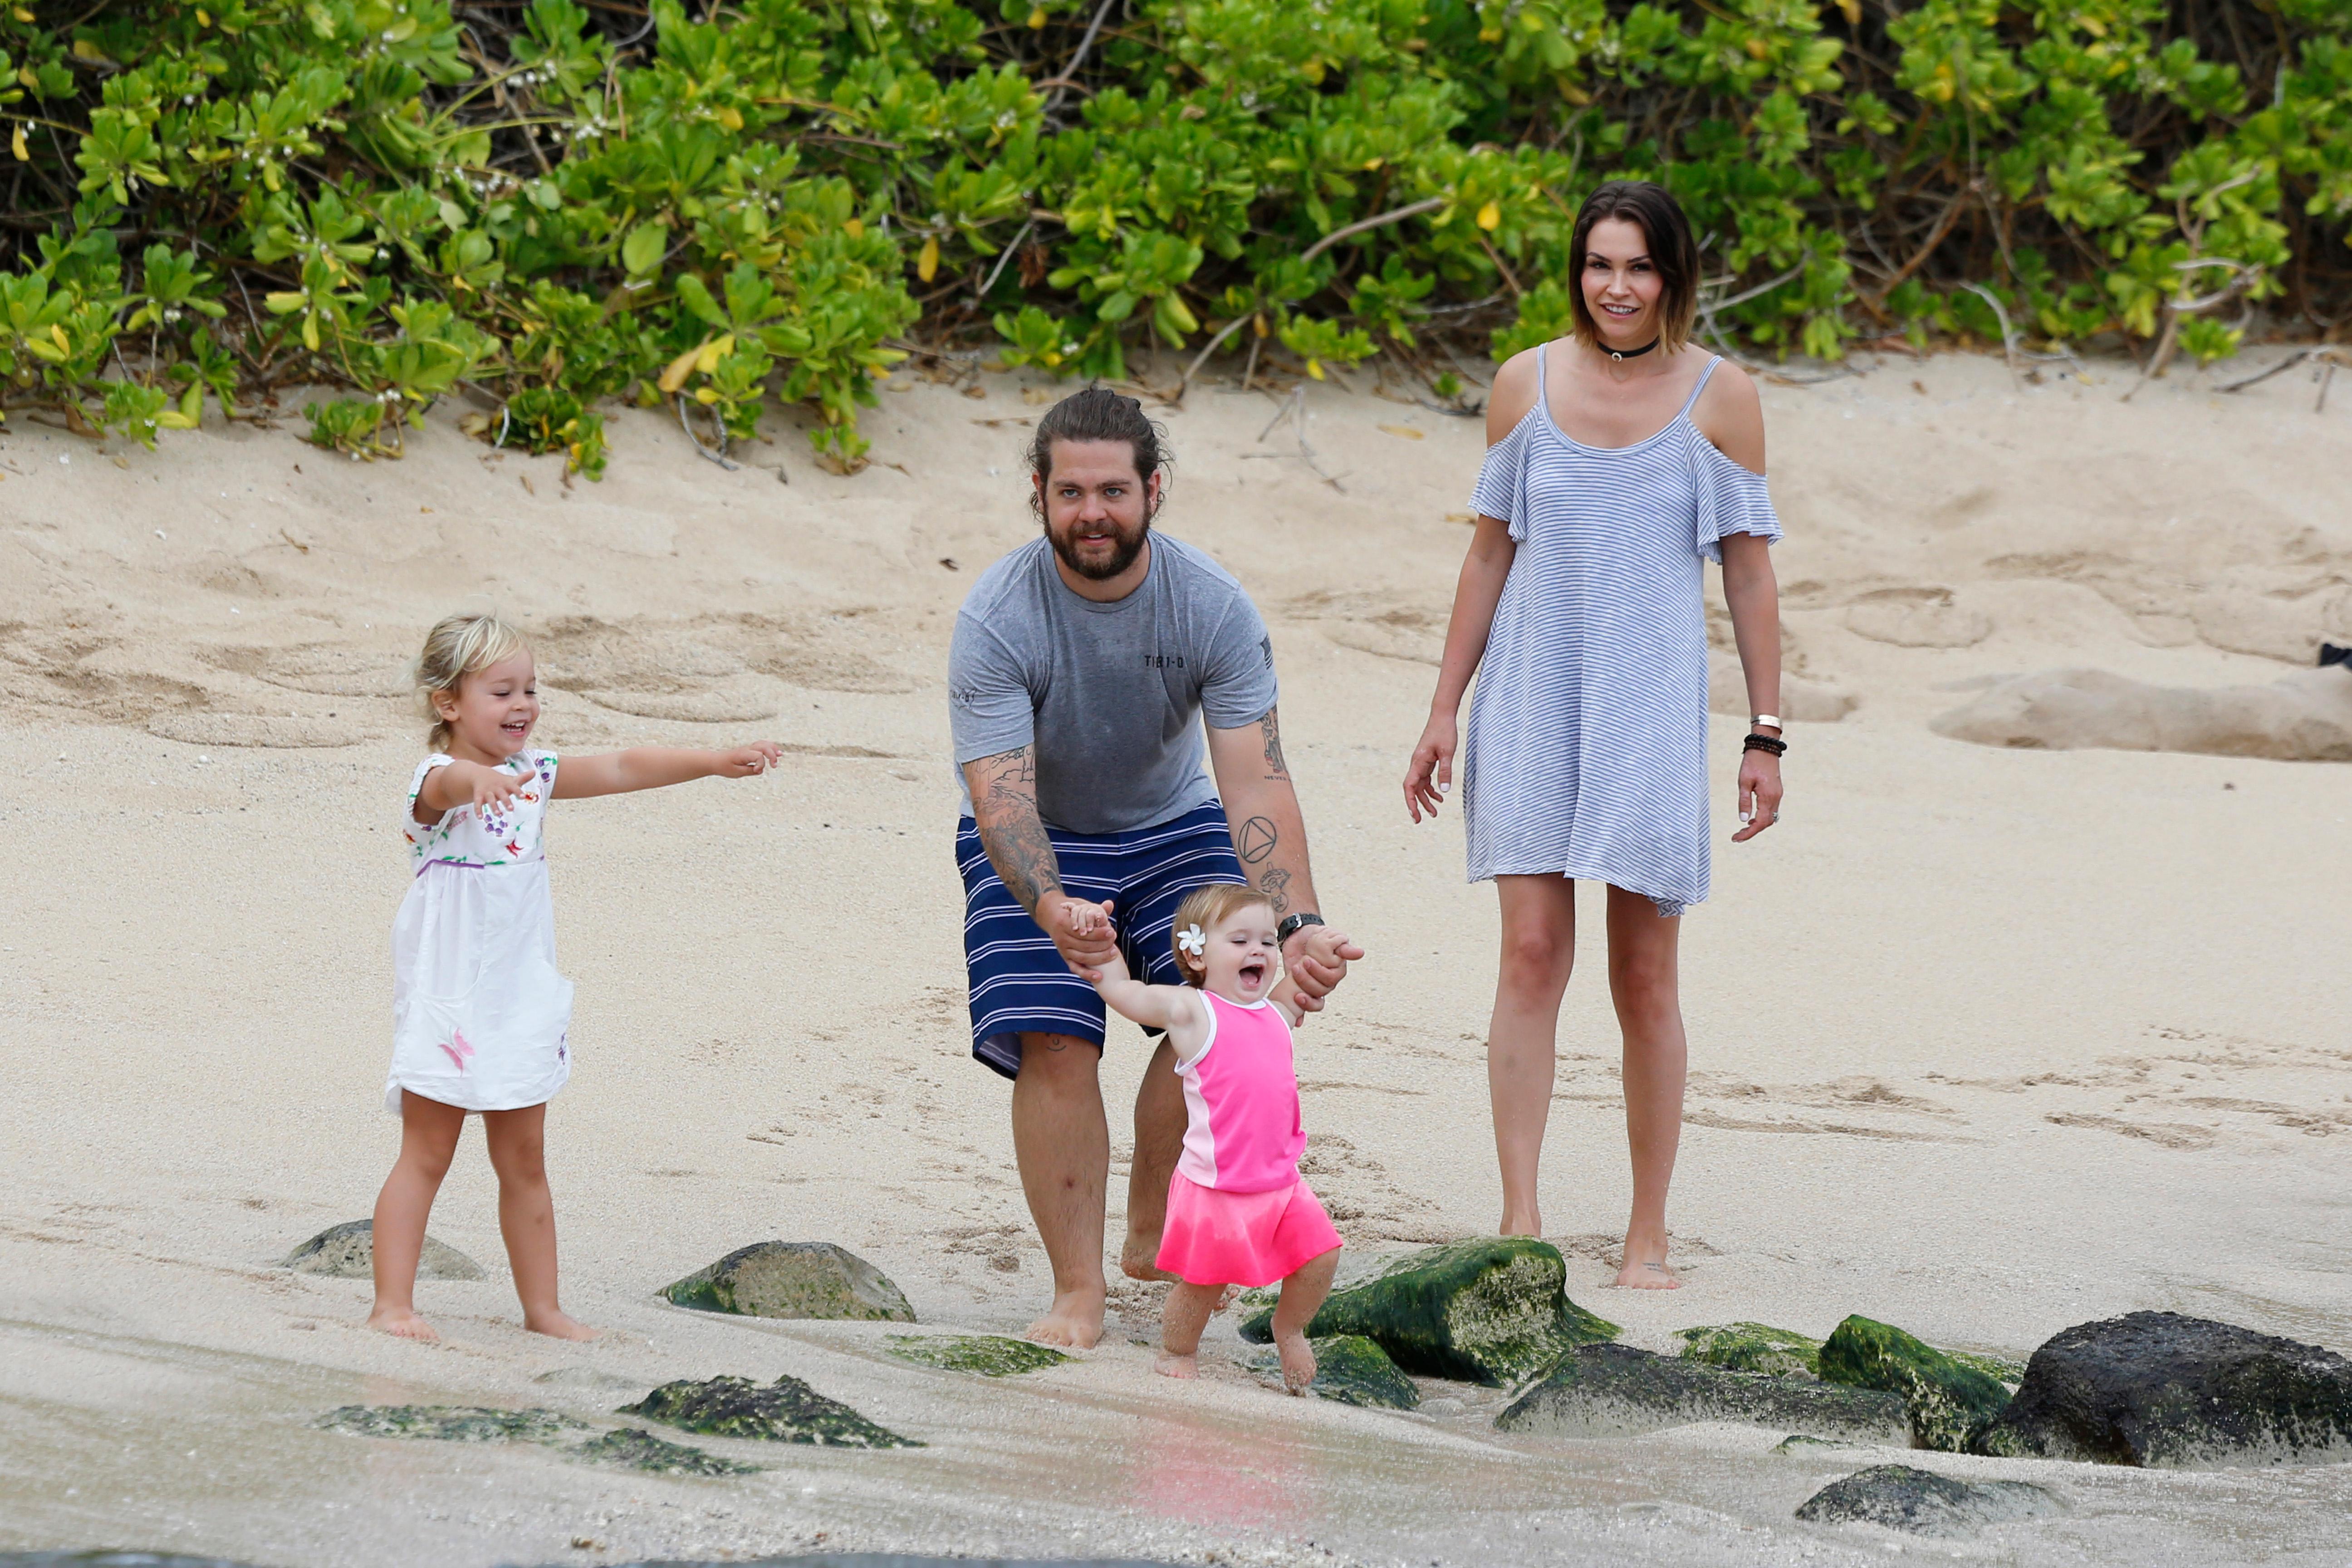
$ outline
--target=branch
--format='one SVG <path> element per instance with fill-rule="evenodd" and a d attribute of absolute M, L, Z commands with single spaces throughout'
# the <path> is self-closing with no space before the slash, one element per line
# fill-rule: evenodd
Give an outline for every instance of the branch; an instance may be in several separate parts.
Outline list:
<path fill-rule="evenodd" d="M 1394 223 L 1445 205 L 1450 198 L 1440 196 L 1425 199 L 1389 212 L 1346 226 L 1318 239 L 1301 255 L 1302 262 L 1309 261 L 1334 245 L 1357 234 Z"/>

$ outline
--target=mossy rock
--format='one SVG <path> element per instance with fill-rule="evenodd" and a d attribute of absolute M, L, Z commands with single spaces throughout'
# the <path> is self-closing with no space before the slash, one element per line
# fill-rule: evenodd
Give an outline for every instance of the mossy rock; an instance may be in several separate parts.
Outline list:
<path fill-rule="evenodd" d="M 659 1438 L 642 1428 L 624 1428 L 605 1433 L 571 1450 L 574 1457 L 592 1462 L 613 1465 L 651 1473 L 672 1475 L 723 1476 L 756 1473 L 761 1467 L 734 1460 Z"/>
<path fill-rule="evenodd" d="M 849 1407 L 817 1393 L 805 1383 L 789 1376 L 779 1377 L 773 1384 L 761 1385 L 743 1377 L 724 1375 L 708 1380 L 679 1380 L 659 1386 L 637 1403 L 621 1407 L 619 1414 L 640 1415 L 691 1431 L 723 1436 L 828 1446 L 880 1448 L 925 1446 L 877 1426 Z"/>
<path fill-rule="evenodd" d="M 777 1319 L 916 1321 L 915 1312 L 899 1289 L 866 1261 L 832 1243 L 790 1243 L 776 1241 L 742 1247 L 663 1289 L 661 1294 L 673 1304 L 695 1310 Z"/>
<path fill-rule="evenodd" d="M 1947 1538 L 1971 1536 L 1986 1525 L 2066 1512 L 2069 1507 L 2059 1496 L 2029 1482 L 1959 1480 L 1897 1464 L 1867 1468 L 1826 1486 L 1795 1510 L 1798 1520 L 1824 1523 L 1866 1523 L 1920 1535 Z"/>
<path fill-rule="evenodd" d="M 591 1430 L 587 1424 L 559 1412 L 537 1407 L 520 1410 L 439 1405 L 371 1406 L 355 1405 L 338 1408 L 317 1419 L 315 1426 L 361 1436 L 463 1442 L 519 1441 L 539 1443 L 559 1442 L 572 1433 Z"/>
<path fill-rule="evenodd" d="M 1947 1349 L 1943 1349 L 1943 1353 L 1962 1365 L 1982 1373 L 2013 1389 L 2022 1382 L 2026 1367 L 2024 1363 L 2000 1356 Z"/>
<path fill-rule="evenodd" d="M 1888 1393 L 1832 1385 L 1815 1380 L 1727 1372 L 1702 1363 L 1612 1343 L 1581 1345 L 1562 1357 L 1546 1376 L 1495 1418 L 1497 1430 L 1591 1438 L 1628 1436 L 1703 1421 L 1735 1423 L 1870 1445 L 1903 1445 L 1910 1435 L 1903 1400 Z"/>
<path fill-rule="evenodd" d="M 887 1352 L 893 1357 L 933 1368 L 998 1377 L 1024 1374 L 1073 1361 L 1069 1354 L 1032 1342 L 999 1336 L 919 1336 L 887 1335 Z"/>
<path fill-rule="evenodd" d="M 359 1219 L 333 1226 L 305 1241 L 281 1260 L 280 1266 L 299 1272 L 336 1278 L 370 1279 L 373 1273 L 373 1219 Z M 478 1264 L 428 1235 L 424 1239 L 418 1264 L 418 1276 L 426 1279 L 482 1280 L 486 1275 Z"/>
<path fill-rule="evenodd" d="M 1618 1328 L 1572 1303 L 1564 1292 L 1565 1264 L 1556 1247 L 1533 1237 L 1493 1237 L 1449 1244 L 1402 1258 L 1380 1276 L 1329 1297 L 1307 1328 L 1311 1339 L 1358 1334 L 1374 1341 L 1404 1372 L 1502 1386 L 1541 1372 L 1577 1345 L 1612 1339 Z M 1271 1342 L 1271 1310 L 1250 1317 L 1239 1330 L 1244 1340 Z"/>
<path fill-rule="evenodd" d="M 1422 1403 L 1420 1390 L 1377 1343 L 1362 1335 L 1340 1335 L 1309 1340 L 1317 1357 L 1317 1373 L 1307 1391 L 1319 1397 L 1368 1408 L 1412 1410 Z M 1280 1378 L 1279 1356 L 1270 1348 L 1247 1352 L 1239 1358 L 1241 1364 L 1251 1372 Z"/>
<path fill-rule="evenodd" d="M 1822 1346 L 1817 1361 L 1822 1379 L 1850 1386 L 1890 1391 L 1904 1397 L 1916 1446 L 1945 1451 L 1963 1451 L 1972 1432 L 2000 1414 L 2010 1402 L 2011 1394 L 1999 1379 L 1928 1345 L 1897 1328 L 1856 1315 L 1846 1318 Z"/>
<path fill-rule="evenodd" d="M 1795 1455 L 1815 1451 L 1833 1451 L 1849 1449 L 1854 1445 L 1801 1434 L 1791 1434 L 1774 1446 L 1770 1452 L 1777 1455 Z"/>
<path fill-rule="evenodd" d="M 1680 1356 L 1729 1372 L 1783 1377 L 1819 1378 L 1817 1360 L 1822 1342 L 1788 1331 L 1759 1323 L 1742 1321 L 1725 1325 L 1683 1329 L 1676 1333 L 1685 1342 Z"/>

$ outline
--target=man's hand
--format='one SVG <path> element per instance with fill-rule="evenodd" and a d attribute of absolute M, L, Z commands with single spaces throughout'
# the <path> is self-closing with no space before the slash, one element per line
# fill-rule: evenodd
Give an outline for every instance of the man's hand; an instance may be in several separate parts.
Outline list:
<path fill-rule="evenodd" d="M 1286 971 L 1299 991 L 1298 1005 L 1304 1012 L 1321 1011 L 1324 998 L 1345 978 L 1349 963 L 1365 957 L 1365 951 L 1343 933 L 1328 926 L 1310 925 L 1295 931 L 1283 948 Z"/>
<path fill-rule="evenodd" d="M 1034 916 L 1074 973 L 1092 984 L 1100 978 L 1103 968 L 1119 957 L 1110 915 L 1114 900 L 1107 900 L 1098 905 L 1055 891 L 1040 898 Z"/>

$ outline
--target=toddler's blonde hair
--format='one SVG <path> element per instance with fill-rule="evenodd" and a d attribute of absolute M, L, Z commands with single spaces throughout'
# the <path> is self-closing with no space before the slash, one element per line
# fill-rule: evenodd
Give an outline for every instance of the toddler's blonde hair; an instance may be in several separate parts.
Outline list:
<path fill-rule="evenodd" d="M 1205 936 L 1240 910 L 1255 906 L 1272 907 L 1264 893 L 1246 885 L 1213 884 L 1197 889 L 1184 900 L 1176 912 L 1171 929 L 1171 950 L 1184 983 L 1198 989 L 1205 985 L 1205 962 L 1188 953 L 1177 939 L 1189 926 L 1198 923 Z"/>
<path fill-rule="evenodd" d="M 439 716 L 433 699 L 443 692 L 455 696 L 464 676 L 482 670 L 530 647 L 528 641 L 517 628 L 492 614 L 452 614 L 432 626 L 414 669 L 414 684 L 417 701 L 431 726 L 428 743 L 436 752 L 446 751 L 454 734 L 449 724 Z"/>

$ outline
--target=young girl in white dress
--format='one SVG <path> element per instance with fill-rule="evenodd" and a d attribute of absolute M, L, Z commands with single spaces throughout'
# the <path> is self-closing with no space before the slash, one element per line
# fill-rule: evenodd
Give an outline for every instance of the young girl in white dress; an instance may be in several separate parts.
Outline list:
<path fill-rule="evenodd" d="M 374 1300 L 369 1326 L 410 1338 L 437 1338 L 414 1308 L 414 1282 L 428 1215 L 468 1112 L 482 1113 L 490 1160 L 499 1182 L 499 1221 L 528 1330 L 580 1340 L 593 1334 L 558 1306 L 556 1236 L 541 1149 L 546 1101 L 567 1081 L 572 984 L 556 968 L 542 824 L 549 801 L 649 789 L 709 776 L 741 777 L 762 773 L 778 760 L 781 748 L 768 741 L 728 751 L 647 747 L 566 759 L 528 744 L 540 714 L 532 654 L 518 631 L 491 616 L 450 616 L 431 629 L 416 668 L 415 687 L 432 720 L 432 753 L 415 773 L 401 823 L 415 873 L 394 925 L 394 1044 L 384 1103 L 404 1122 L 400 1154 L 373 1210 Z"/>

